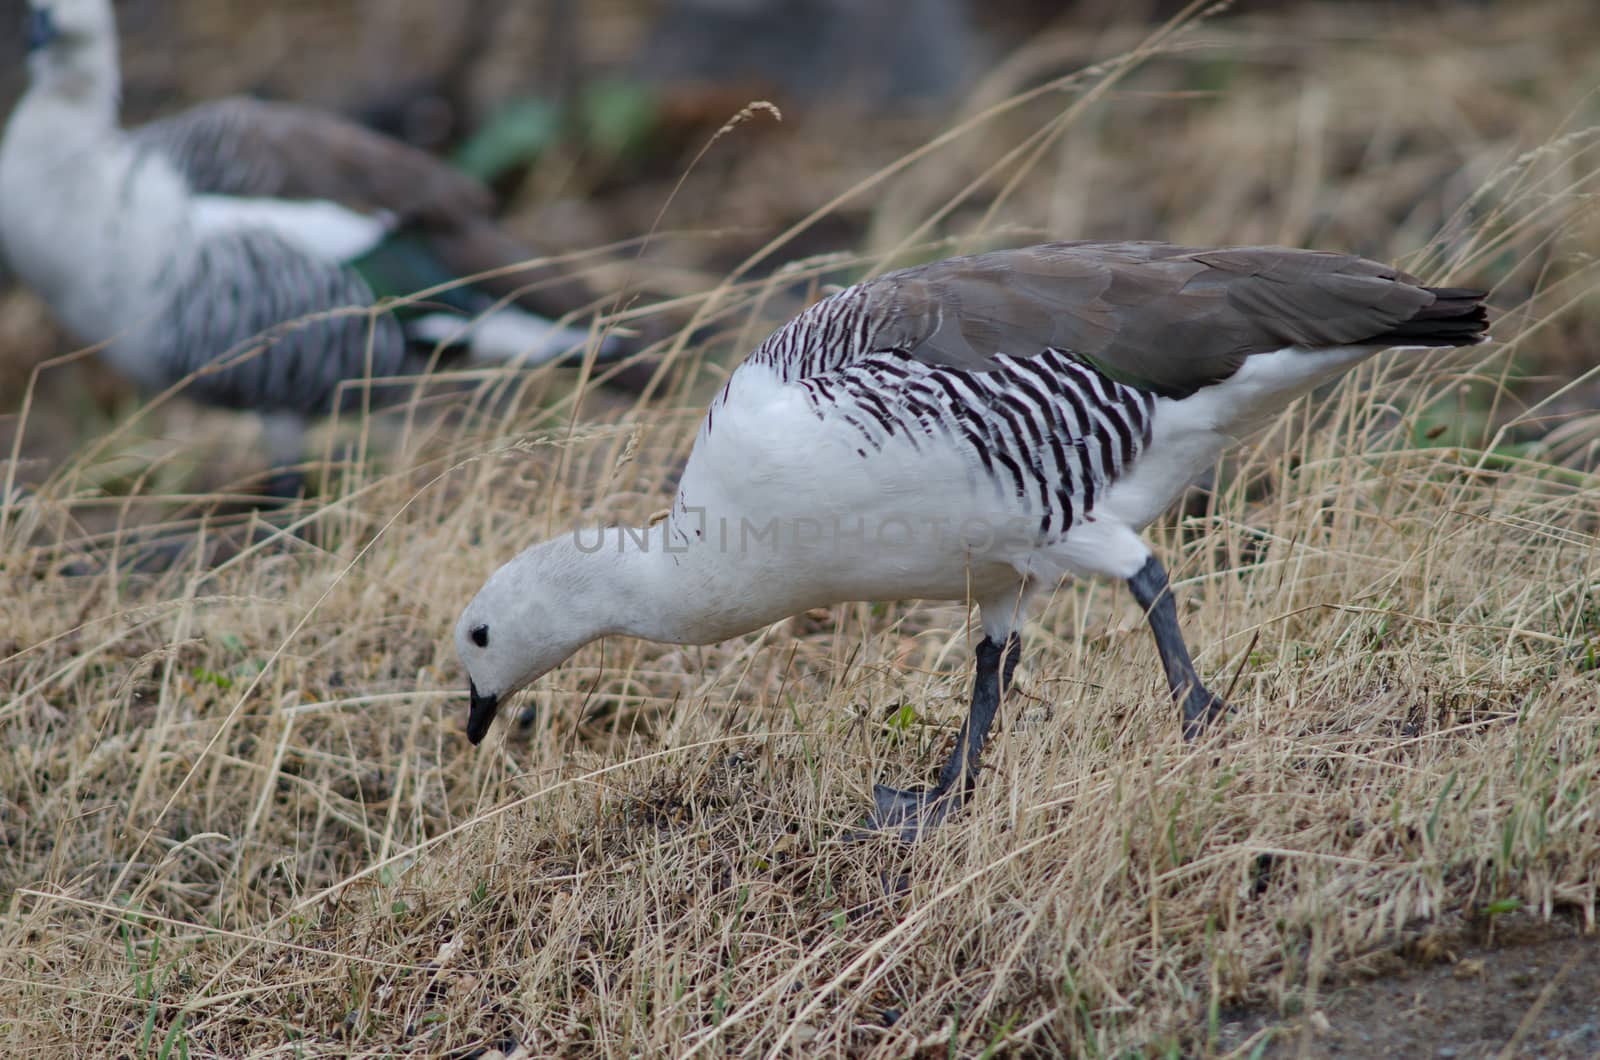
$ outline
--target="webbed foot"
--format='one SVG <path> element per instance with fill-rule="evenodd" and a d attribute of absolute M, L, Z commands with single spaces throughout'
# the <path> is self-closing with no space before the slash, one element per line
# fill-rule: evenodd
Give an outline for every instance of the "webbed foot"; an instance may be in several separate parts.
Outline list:
<path fill-rule="evenodd" d="M 1202 735 L 1218 719 L 1228 711 L 1227 703 L 1221 698 L 1210 692 L 1202 686 L 1194 685 L 1182 700 L 1183 724 L 1183 736 L 1185 740 L 1192 742 Z"/>
<path fill-rule="evenodd" d="M 874 787 L 875 807 L 867 822 L 869 827 L 877 831 L 896 834 L 904 843 L 914 843 L 924 832 L 941 824 L 950 813 L 959 808 L 964 800 L 949 790 L 901 790 L 877 783 Z"/>

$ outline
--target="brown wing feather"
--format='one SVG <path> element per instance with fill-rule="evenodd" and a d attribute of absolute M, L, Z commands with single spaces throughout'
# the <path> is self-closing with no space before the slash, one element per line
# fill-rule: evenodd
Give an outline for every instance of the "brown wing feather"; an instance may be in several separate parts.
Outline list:
<path fill-rule="evenodd" d="M 1053 347 L 1079 354 L 1116 379 L 1174 397 L 1230 377 L 1249 355 L 1291 346 L 1384 345 L 1399 335 L 1429 345 L 1428 336 L 1396 330 L 1435 303 L 1436 295 L 1409 274 L 1356 256 L 1274 247 L 1203 249 L 1156 243 L 1077 243 L 1050 244 L 955 259 L 885 275 L 862 289 L 871 314 L 880 322 L 873 344 L 901 350 L 925 362 L 973 370 L 996 368 L 994 353 L 1028 357 Z M 1476 341 L 1482 329 L 1481 305 L 1473 327 L 1433 336 L 1433 345 Z"/>
<path fill-rule="evenodd" d="M 447 271 L 464 278 L 507 268 L 540 256 L 492 221 L 493 195 L 481 183 L 436 157 L 330 113 L 302 106 L 235 97 L 200 105 L 133 131 L 134 138 L 169 157 L 199 193 L 330 200 L 363 212 L 387 209 L 421 232 Z M 593 302 L 597 296 L 584 281 L 548 264 L 486 279 L 475 285 L 496 297 L 513 297 L 522 308 L 554 318 Z"/>
<path fill-rule="evenodd" d="M 482 184 L 437 158 L 333 114 L 307 107 L 236 97 L 203 104 L 135 130 L 134 138 L 162 149 L 198 191 L 217 194 L 330 200 L 364 211 L 382 209 L 429 224 L 454 224 L 491 211 L 492 195 Z"/>

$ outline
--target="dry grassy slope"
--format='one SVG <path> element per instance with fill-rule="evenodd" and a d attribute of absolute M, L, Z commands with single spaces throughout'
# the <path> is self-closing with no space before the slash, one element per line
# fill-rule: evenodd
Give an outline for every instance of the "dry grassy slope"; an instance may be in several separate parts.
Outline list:
<path fill-rule="evenodd" d="M 519 545 L 577 522 L 648 517 L 663 501 L 719 367 L 689 357 L 689 379 L 659 405 L 577 418 L 556 377 L 452 417 L 373 425 L 372 450 L 305 512 L 311 544 L 267 545 L 155 575 L 61 576 L 86 527 L 117 528 L 185 515 L 163 453 L 216 445 L 232 424 L 201 417 L 181 444 L 158 413 L 138 446 L 114 435 L 102 458 L 49 463 L 0 523 L 0 888 L 0 1040 L 7 1055 L 441 1055 L 520 1043 L 535 1054 L 1129 1052 L 1254 1050 L 1275 1016 L 1304 1017 L 1361 974 L 1445 956 L 1511 913 L 1592 932 L 1600 867 L 1600 576 L 1595 475 L 1469 444 L 1416 444 L 1415 426 L 1482 415 L 1547 432 L 1549 408 L 1478 407 L 1515 357 L 1565 372 L 1592 332 L 1593 104 L 1570 85 L 1582 29 L 1566 5 L 1527 5 L 1481 21 L 1334 20 L 1318 13 L 1202 29 L 1215 46 L 1167 60 L 1080 113 L 991 222 L 1208 241 L 1267 238 L 1342 244 L 1390 258 L 1413 252 L 1475 187 L 1496 182 L 1450 231 L 1434 273 L 1497 284 L 1499 346 L 1454 355 L 1388 355 L 1284 420 L 1268 443 L 1235 461 L 1228 487 L 1159 531 L 1203 670 L 1234 684 L 1235 719 L 1199 749 L 1181 746 L 1144 627 L 1120 589 L 1066 585 L 1030 631 L 1025 664 L 974 805 L 922 847 L 844 842 L 876 779 L 919 780 L 937 762 L 961 715 L 969 645 L 959 607 L 845 605 L 704 651 L 609 641 L 541 682 L 534 739 L 467 747 L 449 623 L 484 574 Z M 886 250 L 1077 96 L 1056 94 L 988 118 L 969 140 L 873 193 L 871 246 Z M 96 488 L 111 463 L 125 484 L 156 462 L 139 503 Z M 1227 77 L 1220 98 L 1174 98 L 1188 71 Z M 1577 465 L 1594 437 L 1593 417 L 1559 421 Z M 977 203 L 994 202 L 1008 172 L 981 182 Z M 1518 45 L 1531 24 L 1547 31 L 1545 52 Z M 1182 174 L 1149 181 L 1146 155 Z M 1544 142 L 1502 178 L 1495 167 Z"/>

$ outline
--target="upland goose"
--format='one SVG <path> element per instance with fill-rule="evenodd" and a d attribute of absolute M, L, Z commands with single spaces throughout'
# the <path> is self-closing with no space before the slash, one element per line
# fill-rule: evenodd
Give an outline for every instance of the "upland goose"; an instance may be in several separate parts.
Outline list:
<path fill-rule="evenodd" d="M 11 116 L 0 145 L 0 247 L 16 274 L 45 299 L 66 329 L 84 343 L 105 343 L 104 355 L 116 369 L 146 389 L 161 390 L 195 373 L 184 393 L 201 402 L 265 414 L 274 465 L 298 461 L 306 419 L 360 400 L 359 388 L 344 384 L 417 371 L 440 343 L 462 348 L 474 360 L 535 363 L 583 350 L 591 335 L 586 327 L 557 327 L 541 315 L 588 302 L 575 280 L 549 284 L 551 272 L 506 269 L 535 256 L 491 221 L 491 195 L 482 185 L 431 156 L 317 109 L 238 98 L 212 102 L 130 131 L 118 126 L 119 76 L 116 29 L 111 0 L 31 0 L 27 33 L 31 85 Z M 496 268 L 506 273 L 429 297 L 428 303 L 374 315 L 363 311 L 385 296 L 401 296 Z M 614 338 L 600 348 L 609 357 L 622 351 Z"/>
<path fill-rule="evenodd" d="M 976 602 L 983 631 L 969 716 L 935 787 L 925 792 L 877 787 L 873 823 L 910 839 L 961 803 L 976 775 L 981 749 L 1020 652 L 1018 633 L 1033 598 L 1068 574 L 1122 579 L 1146 615 L 1186 737 L 1198 735 L 1225 707 L 1198 677 L 1179 627 L 1167 574 L 1139 534 L 1229 446 L 1276 416 L 1292 399 L 1387 347 L 1465 346 L 1482 341 L 1487 320 L 1480 290 L 1428 287 L 1403 272 L 1360 257 L 1274 247 L 1203 249 L 1162 244 L 1076 242 L 970 256 L 883 275 L 820 301 L 766 340 L 732 375 L 702 422 L 669 517 L 647 528 L 575 532 L 526 549 L 494 573 L 458 619 L 454 642 L 470 680 L 469 741 L 481 742 L 500 703 L 596 638 L 620 633 L 667 643 L 704 644 L 739 635 L 804 610 L 846 601 L 925 598 Z"/>

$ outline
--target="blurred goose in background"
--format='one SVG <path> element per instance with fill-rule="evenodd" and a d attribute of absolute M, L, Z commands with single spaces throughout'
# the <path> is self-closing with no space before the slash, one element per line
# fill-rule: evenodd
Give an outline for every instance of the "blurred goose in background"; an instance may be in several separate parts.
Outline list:
<path fill-rule="evenodd" d="M 0 141 L 0 247 L 14 272 L 43 298 L 78 341 L 99 344 L 113 367 L 144 388 L 161 391 L 196 372 L 183 392 L 198 402 L 263 413 L 274 467 L 299 461 L 307 419 L 360 401 L 362 388 L 341 383 L 417 372 L 441 344 L 478 361 L 537 364 L 565 355 L 581 357 L 592 341 L 589 328 L 557 326 L 548 318 L 592 301 L 582 285 L 553 271 L 511 268 L 536 256 L 493 223 L 491 195 L 480 183 L 426 154 L 319 110 L 239 98 L 216 101 L 130 131 L 118 127 L 119 71 L 115 22 L 110 0 L 31 0 L 27 30 L 30 82 Z M 362 311 L 384 297 L 401 296 L 498 268 L 504 273 L 429 296 L 427 302 L 377 314 Z M 609 335 L 593 352 L 608 359 L 624 352 L 620 339 Z M 277 493 L 298 488 L 279 477 Z"/>
<path fill-rule="evenodd" d="M 1296 397 L 1388 347 L 1453 347 L 1482 342 L 1487 320 L 1480 290 L 1429 287 L 1403 272 L 1359 257 L 1273 247 L 1198 249 L 1158 243 L 1059 243 L 955 259 L 887 274 L 821 301 L 771 336 L 737 368 L 703 420 L 669 517 L 646 528 L 577 532 L 533 546 L 494 572 L 457 621 L 454 643 L 470 679 L 469 741 L 482 741 L 501 702 L 597 638 L 619 633 L 667 643 L 710 644 L 812 608 L 859 600 L 944 599 L 977 603 L 983 632 L 969 714 L 932 790 L 877 789 L 873 824 L 911 840 L 962 802 L 977 775 L 979 756 L 1021 649 L 1018 634 L 1034 600 L 1069 574 L 1124 580 L 1148 620 L 1185 737 L 1194 738 L 1225 709 L 1199 678 L 1181 632 L 1166 572 L 1139 534 L 1229 447 L 1272 420 Z"/>

